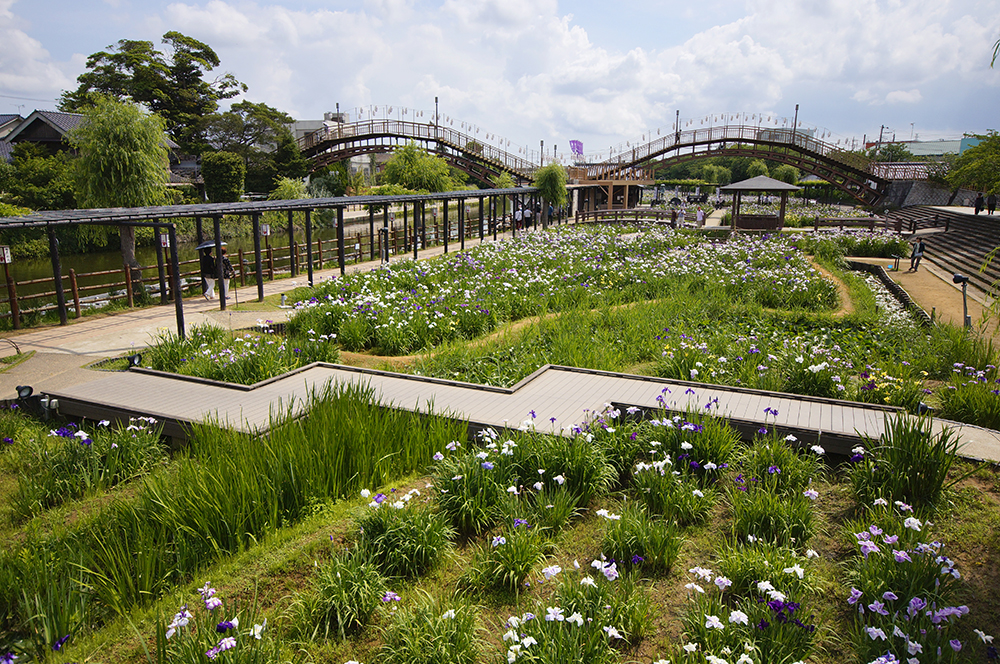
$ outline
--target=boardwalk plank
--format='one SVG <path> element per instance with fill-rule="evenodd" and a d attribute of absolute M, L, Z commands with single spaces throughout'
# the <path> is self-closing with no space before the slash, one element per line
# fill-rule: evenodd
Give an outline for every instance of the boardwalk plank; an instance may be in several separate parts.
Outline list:
<path fill-rule="evenodd" d="M 318 365 L 252 389 L 239 389 L 214 383 L 141 372 L 114 373 L 49 395 L 62 399 L 83 416 L 97 408 L 124 417 L 144 413 L 173 422 L 198 422 L 210 416 L 233 428 L 265 431 L 274 416 L 284 415 L 291 403 L 297 411 L 305 405 L 311 391 L 328 383 L 345 382 L 368 386 L 383 403 L 407 410 L 425 410 L 432 401 L 435 411 L 498 426 L 516 427 L 536 410 L 536 426 L 543 431 L 553 428 L 549 418 L 556 417 L 556 429 L 580 424 L 589 413 L 596 414 L 608 402 L 657 406 L 656 399 L 664 386 L 669 387 L 668 404 L 681 413 L 687 405 L 699 413 L 710 399 L 719 398 L 719 414 L 736 420 L 772 425 L 775 419 L 764 415 L 765 406 L 779 409 L 778 424 L 853 439 L 857 430 L 877 438 L 883 430 L 883 413 L 862 404 L 854 406 L 832 401 L 798 399 L 790 395 L 747 393 L 728 387 L 696 385 L 694 397 L 684 393 L 688 386 L 621 375 L 552 369 L 542 373 L 512 393 L 479 389 L 462 384 Z M 977 436 L 976 449 L 988 449 L 1000 439 L 997 433 L 966 428 L 962 438 Z"/>

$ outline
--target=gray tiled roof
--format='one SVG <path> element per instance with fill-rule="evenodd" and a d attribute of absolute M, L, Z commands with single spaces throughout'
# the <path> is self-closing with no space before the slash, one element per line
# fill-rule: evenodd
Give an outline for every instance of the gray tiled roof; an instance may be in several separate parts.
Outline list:
<path fill-rule="evenodd" d="M 5 162 L 10 162 L 12 159 L 12 151 L 13 147 L 11 143 L 3 139 L 0 139 L 0 161 Z"/>
<path fill-rule="evenodd" d="M 0 126 L 2 126 L 13 120 L 22 120 L 21 116 L 17 114 L 0 114 Z"/>
<path fill-rule="evenodd" d="M 59 129 L 64 133 L 73 129 L 80 125 L 84 116 L 80 114 L 59 112 L 57 111 L 37 111 L 38 115 L 43 117 L 53 125 Z"/>

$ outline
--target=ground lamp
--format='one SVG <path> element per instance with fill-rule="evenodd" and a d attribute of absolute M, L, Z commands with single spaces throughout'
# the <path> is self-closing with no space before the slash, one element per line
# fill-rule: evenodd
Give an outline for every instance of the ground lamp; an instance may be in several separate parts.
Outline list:
<path fill-rule="evenodd" d="M 962 285 L 963 301 L 964 326 L 967 328 L 971 328 L 971 318 L 968 313 L 967 298 L 967 285 L 970 277 L 955 273 L 953 276 L 953 283 Z"/>
<path fill-rule="evenodd" d="M 137 367 L 141 365 L 142 356 L 139 352 L 134 354 L 130 355 L 126 358 L 130 367 Z"/>
<path fill-rule="evenodd" d="M 16 391 L 19 399 L 25 399 L 29 397 L 33 394 L 33 387 L 25 385 L 23 386 L 17 386 Z"/>

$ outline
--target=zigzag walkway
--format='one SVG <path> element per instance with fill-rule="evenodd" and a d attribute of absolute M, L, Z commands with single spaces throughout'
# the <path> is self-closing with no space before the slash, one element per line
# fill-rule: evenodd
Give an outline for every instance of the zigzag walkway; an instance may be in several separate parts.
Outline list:
<path fill-rule="evenodd" d="M 608 403 L 654 410 L 662 406 L 679 413 L 707 410 L 730 421 L 747 438 L 762 427 L 777 429 L 781 435 L 793 434 L 804 444 L 820 443 L 829 453 L 846 454 L 866 435 L 876 439 L 883 431 L 885 419 L 901 412 L 896 408 L 859 403 L 567 367 L 546 365 L 509 389 L 331 364 L 316 363 L 250 387 L 139 369 L 134 369 L 49 393 L 63 415 L 96 419 L 122 419 L 142 415 L 163 421 L 166 434 L 183 439 L 190 424 L 210 418 L 232 429 L 260 433 L 268 429 L 272 414 L 299 412 L 311 392 L 331 382 L 348 382 L 370 386 L 382 405 L 420 412 L 434 412 L 469 421 L 470 433 L 486 427 L 515 428 L 534 414 L 536 429 L 556 433 L 588 420 Z M 954 426 L 965 445 L 961 453 L 967 458 L 1000 461 L 1000 432 L 936 419 L 934 427 Z M 777 415 L 765 414 L 765 409 L 777 411 Z"/>

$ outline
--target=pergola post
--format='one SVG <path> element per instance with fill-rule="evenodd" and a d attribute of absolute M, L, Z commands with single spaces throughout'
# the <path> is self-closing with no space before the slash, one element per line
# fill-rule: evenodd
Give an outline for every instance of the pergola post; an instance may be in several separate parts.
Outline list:
<path fill-rule="evenodd" d="M 295 259 L 297 253 L 295 245 L 293 215 L 293 211 L 288 209 L 287 216 L 287 229 L 289 244 L 289 254 L 290 276 L 293 277 L 297 276 L 298 271 Z"/>
<path fill-rule="evenodd" d="M 195 216 L 196 232 L 196 241 L 200 244 L 204 240 L 203 236 L 202 217 L 200 216 Z"/>
<path fill-rule="evenodd" d="M 370 259 L 374 259 L 375 255 L 374 225 L 374 207 L 370 206 L 369 211 L 369 221 L 370 243 Z"/>
<path fill-rule="evenodd" d="M 418 255 L 418 247 L 419 227 L 420 221 L 423 217 L 424 211 L 424 201 L 415 202 L 413 221 L 412 243 L 413 245 L 413 259 L 417 261 Z"/>
<path fill-rule="evenodd" d="M 260 238 L 260 213 L 255 211 L 252 215 L 252 225 L 254 245 L 255 261 L 255 275 L 257 283 L 258 298 L 258 302 L 263 302 L 264 296 L 262 265 Z"/>
<path fill-rule="evenodd" d="M 337 232 L 338 254 L 338 263 L 341 276 L 344 276 L 346 272 L 345 261 L 344 234 L 344 209 L 342 205 L 337 208 Z"/>
<path fill-rule="evenodd" d="M 154 238 L 157 260 L 158 281 L 160 290 L 160 302 L 164 305 L 168 303 L 166 279 L 165 275 L 164 254 L 163 247 L 159 236 L 162 234 L 163 227 L 158 225 L 154 227 L 154 233 L 157 237 Z"/>
<path fill-rule="evenodd" d="M 465 199 L 460 199 L 458 202 L 458 231 L 460 242 L 460 250 L 464 252 L 465 246 Z"/>
<path fill-rule="evenodd" d="M 216 277 L 219 293 L 220 311 L 226 311 L 226 295 L 224 292 L 224 283 L 223 279 L 224 269 L 222 262 L 221 245 L 221 216 L 213 216 L 213 228 L 215 248 Z"/>
<path fill-rule="evenodd" d="M 484 238 L 484 224 L 485 218 L 484 201 L 484 197 L 480 196 L 478 199 L 479 211 L 479 237 L 481 243 Z"/>
<path fill-rule="evenodd" d="M 305 214 L 306 252 L 307 254 L 307 270 L 308 282 L 310 286 L 314 286 L 313 267 L 312 238 L 311 213 L 311 209 L 306 209 Z"/>
<path fill-rule="evenodd" d="M 172 289 L 174 294 L 175 310 L 175 314 L 178 330 L 178 337 L 183 340 L 185 337 L 185 327 L 183 309 L 183 295 L 180 278 L 179 264 L 176 233 L 176 224 L 172 223 L 167 226 L 169 235 L 171 269 Z"/>
<path fill-rule="evenodd" d="M 449 226 L 449 203 L 446 198 L 443 202 L 443 219 L 444 253 L 448 254 Z"/>
<path fill-rule="evenodd" d="M 56 237 L 54 228 L 50 225 L 47 226 L 51 261 L 53 270 L 55 290 L 60 323 L 60 325 L 67 325 L 68 323 L 65 295 L 62 282 L 61 265 L 58 248 L 58 240 Z"/>
<path fill-rule="evenodd" d="M 786 207 L 788 192 L 786 191 L 781 191 L 780 204 L 778 224 L 778 229 L 780 230 L 783 228 L 785 216 Z"/>

